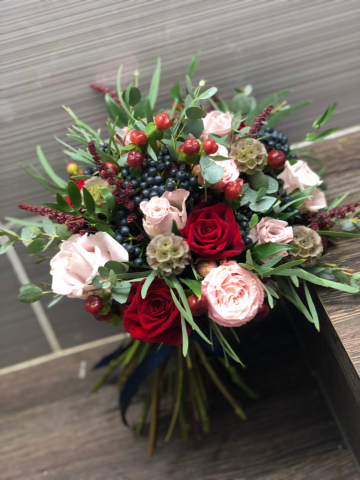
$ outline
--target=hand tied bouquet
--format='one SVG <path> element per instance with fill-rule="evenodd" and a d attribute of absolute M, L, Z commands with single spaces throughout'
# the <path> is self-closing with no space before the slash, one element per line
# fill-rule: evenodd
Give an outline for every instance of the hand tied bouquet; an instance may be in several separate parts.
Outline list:
<path fill-rule="evenodd" d="M 164 381 L 174 384 L 173 411 L 166 440 L 170 437 L 177 421 L 185 438 L 188 432 L 187 410 L 191 411 L 195 430 L 209 431 L 209 422 L 205 375 L 211 379 L 243 420 L 246 415 L 222 379 L 219 368 L 229 372 L 232 380 L 252 398 L 256 395 L 245 383 L 235 366 L 241 364 L 233 339 L 238 340 L 236 328 L 251 320 L 265 318 L 280 296 L 289 300 L 319 329 L 318 317 L 307 283 L 357 293 L 359 273 L 325 262 L 328 238 L 359 235 L 350 232 L 357 227 L 359 201 L 339 208 L 342 198 L 327 206 L 320 176 L 295 154 L 305 152 L 301 149 L 291 151 L 285 136 L 273 128 L 286 116 L 309 102 L 291 106 L 279 101 L 288 91 L 279 92 L 257 104 L 250 86 L 238 90 L 230 102 L 218 97 L 216 87 L 205 88 L 205 81 L 193 87 L 192 80 L 197 58 L 196 53 L 188 66 L 185 98 L 179 81 L 171 89 L 172 109 L 154 111 L 160 78 L 160 59 L 153 77 L 149 93 L 142 101 L 136 71 L 135 82 L 122 91 L 120 67 L 116 92 L 96 84 L 91 87 L 104 92 L 109 116 L 107 140 L 68 110 L 76 125 L 69 129 L 68 138 L 82 146 L 78 149 L 61 141 L 72 160 L 66 167 L 71 179 L 67 183 L 55 173 L 38 147 L 39 159 L 50 180 L 34 167 L 24 170 L 55 196 L 55 201 L 38 207 L 20 204 L 19 208 L 45 216 L 41 224 L 18 220 L 24 226 L 20 235 L 2 227 L 0 234 L 8 239 L 0 248 L 2 254 L 17 240 L 23 242 L 29 255 L 38 255 L 43 262 L 51 247 L 56 253 L 50 260 L 52 280 L 50 292 L 32 284 L 21 287 L 19 301 L 30 303 L 39 300 L 45 293 L 54 293 L 53 305 L 65 296 L 84 300 L 84 308 L 98 320 L 123 326 L 130 337 L 118 349 L 98 363 L 108 368 L 95 387 L 95 391 L 116 367 L 120 366 L 120 408 L 125 423 L 125 413 L 132 397 L 142 383 L 150 376 L 149 392 L 136 429 L 140 432 L 150 409 L 149 452 L 151 456 L 155 442 L 159 402 Z M 329 118 L 334 109 L 333 104 L 313 124 L 314 131 L 306 139 L 317 142 L 335 130 L 318 131 Z M 298 292 L 300 287 L 304 292 L 304 302 Z"/>

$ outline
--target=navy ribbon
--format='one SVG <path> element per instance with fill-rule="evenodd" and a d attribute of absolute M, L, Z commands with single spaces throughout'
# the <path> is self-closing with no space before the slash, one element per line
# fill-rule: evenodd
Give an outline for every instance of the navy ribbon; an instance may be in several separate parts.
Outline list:
<path fill-rule="evenodd" d="M 152 348 L 142 361 L 135 369 L 129 377 L 124 385 L 119 397 L 119 407 L 124 424 L 128 425 L 125 415 L 132 398 L 143 381 L 159 366 L 168 358 L 176 346 L 166 345 L 158 343 Z M 192 331 L 190 338 L 198 342 L 205 349 L 216 357 L 223 357 L 223 350 L 219 341 L 214 334 L 212 340 L 212 345 L 206 342 L 196 331 Z M 122 346 L 105 357 L 92 368 L 96 369 L 107 365 L 121 354 L 125 347 Z M 203 334 L 210 339 L 210 330 L 206 327 L 200 327 Z"/>

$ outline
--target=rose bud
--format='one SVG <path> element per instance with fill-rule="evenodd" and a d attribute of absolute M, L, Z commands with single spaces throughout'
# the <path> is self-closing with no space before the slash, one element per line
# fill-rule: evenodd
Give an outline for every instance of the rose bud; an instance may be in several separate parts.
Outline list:
<path fill-rule="evenodd" d="M 207 262 L 208 261 L 201 261 L 203 262 L 199 262 L 197 266 L 197 270 L 198 274 L 205 278 L 210 272 L 212 268 L 217 268 L 217 264 L 215 261 L 211 261 Z"/>

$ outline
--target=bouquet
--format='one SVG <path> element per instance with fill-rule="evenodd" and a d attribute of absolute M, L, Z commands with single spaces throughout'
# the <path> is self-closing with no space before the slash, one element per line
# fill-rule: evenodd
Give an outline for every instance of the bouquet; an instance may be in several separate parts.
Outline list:
<path fill-rule="evenodd" d="M 266 317 L 280 296 L 290 300 L 318 330 L 319 322 L 309 287 L 313 284 L 353 293 L 358 292 L 360 274 L 346 267 L 327 263 L 325 252 L 329 242 L 341 236 L 360 237 L 352 230 L 358 230 L 359 202 L 340 207 L 344 197 L 327 206 L 321 178 L 324 166 L 316 173 L 308 167 L 306 149 L 290 150 L 287 138 L 274 127 L 289 114 L 308 103 L 291 106 L 281 99 L 290 91 L 281 91 L 257 103 L 250 85 L 236 90 L 235 96 L 227 101 L 218 96 L 215 86 L 205 87 L 205 81 L 192 84 L 198 53 L 192 57 L 187 72 L 184 90 L 178 81 L 171 90 L 172 108 L 155 110 L 160 78 L 160 58 L 151 82 L 149 94 L 143 99 L 138 86 L 138 71 L 132 84 L 122 89 L 120 67 L 117 80 L 117 92 L 97 84 L 91 87 L 104 93 L 109 116 L 105 137 L 80 120 L 71 109 L 66 108 L 75 123 L 68 134 L 71 145 L 61 141 L 72 161 L 67 164 L 68 182 L 56 175 L 38 146 L 39 160 L 48 177 L 34 166 L 24 170 L 55 197 L 54 201 L 36 206 L 20 204 L 19 208 L 45 217 L 41 225 L 19 220 L 24 227 L 20 235 L 3 228 L 0 232 L 7 239 L 0 248 L 2 254 L 18 240 L 25 245 L 27 253 L 42 261 L 50 257 L 52 285 L 44 288 L 31 284 L 20 288 L 19 300 L 28 303 L 38 301 L 44 294 L 53 293 L 52 306 L 65 296 L 83 301 L 85 310 L 96 320 L 124 327 L 129 336 L 115 352 L 100 361 L 96 367 L 107 366 L 106 371 L 94 387 L 95 392 L 115 368 L 120 367 L 120 408 L 124 423 L 127 407 L 141 384 L 148 383 L 148 392 L 136 429 L 141 433 L 150 410 L 149 455 L 153 454 L 162 390 L 167 383 L 172 412 L 166 439 L 170 438 L 178 423 L 186 438 L 192 425 L 196 433 L 209 431 L 208 389 L 215 385 L 241 419 L 247 418 L 228 381 L 240 388 L 251 398 L 257 397 L 241 376 L 241 350 L 238 344 L 238 328 L 247 322 Z M 334 131 L 321 129 L 334 110 L 333 104 L 316 120 L 306 140 L 320 141 Z"/>

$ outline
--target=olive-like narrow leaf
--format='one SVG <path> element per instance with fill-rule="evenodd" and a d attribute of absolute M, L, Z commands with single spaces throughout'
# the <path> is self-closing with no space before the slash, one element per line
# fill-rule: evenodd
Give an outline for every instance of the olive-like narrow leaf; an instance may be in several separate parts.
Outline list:
<path fill-rule="evenodd" d="M 316 119 L 313 124 L 313 128 L 319 128 L 329 120 L 331 116 L 337 105 L 337 103 L 334 104 L 326 109 L 325 112 Z"/>
<path fill-rule="evenodd" d="M 190 61 L 188 65 L 187 72 L 187 76 L 191 79 L 197 66 L 197 59 L 199 55 L 201 52 L 201 50 L 198 50 L 193 56 Z"/>
<path fill-rule="evenodd" d="M 61 178 L 56 174 L 46 159 L 44 155 L 40 146 L 37 146 L 37 154 L 40 161 L 43 167 L 47 174 L 51 179 L 58 187 L 65 188 L 67 187 L 67 183 Z"/>
<path fill-rule="evenodd" d="M 142 287 L 141 291 L 141 295 L 142 299 L 145 299 L 148 290 L 151 284 L 155 277 L 156 277 L 157 273 L 156 271 L 152 271 L 145 281 Z"/>
<path fill-rule="evenodd" d="M 157 65 L 152 78 L 150 86 L 149 94 L 149 98 L 150 104 L 152 109 L 154 109 L 156 102 L 158 94 L 159 86 L 160 82 L 161 66 L 161 59 L 159 56 L 157 60 Z"/>
<path fill-rule="evenodd" d="M 82 189 L 84 200 L 85 206 L 89 215 L 91 216 L 94 215 L 96 206 L 93 198 L 89 191 L 84 187 Z"/>

